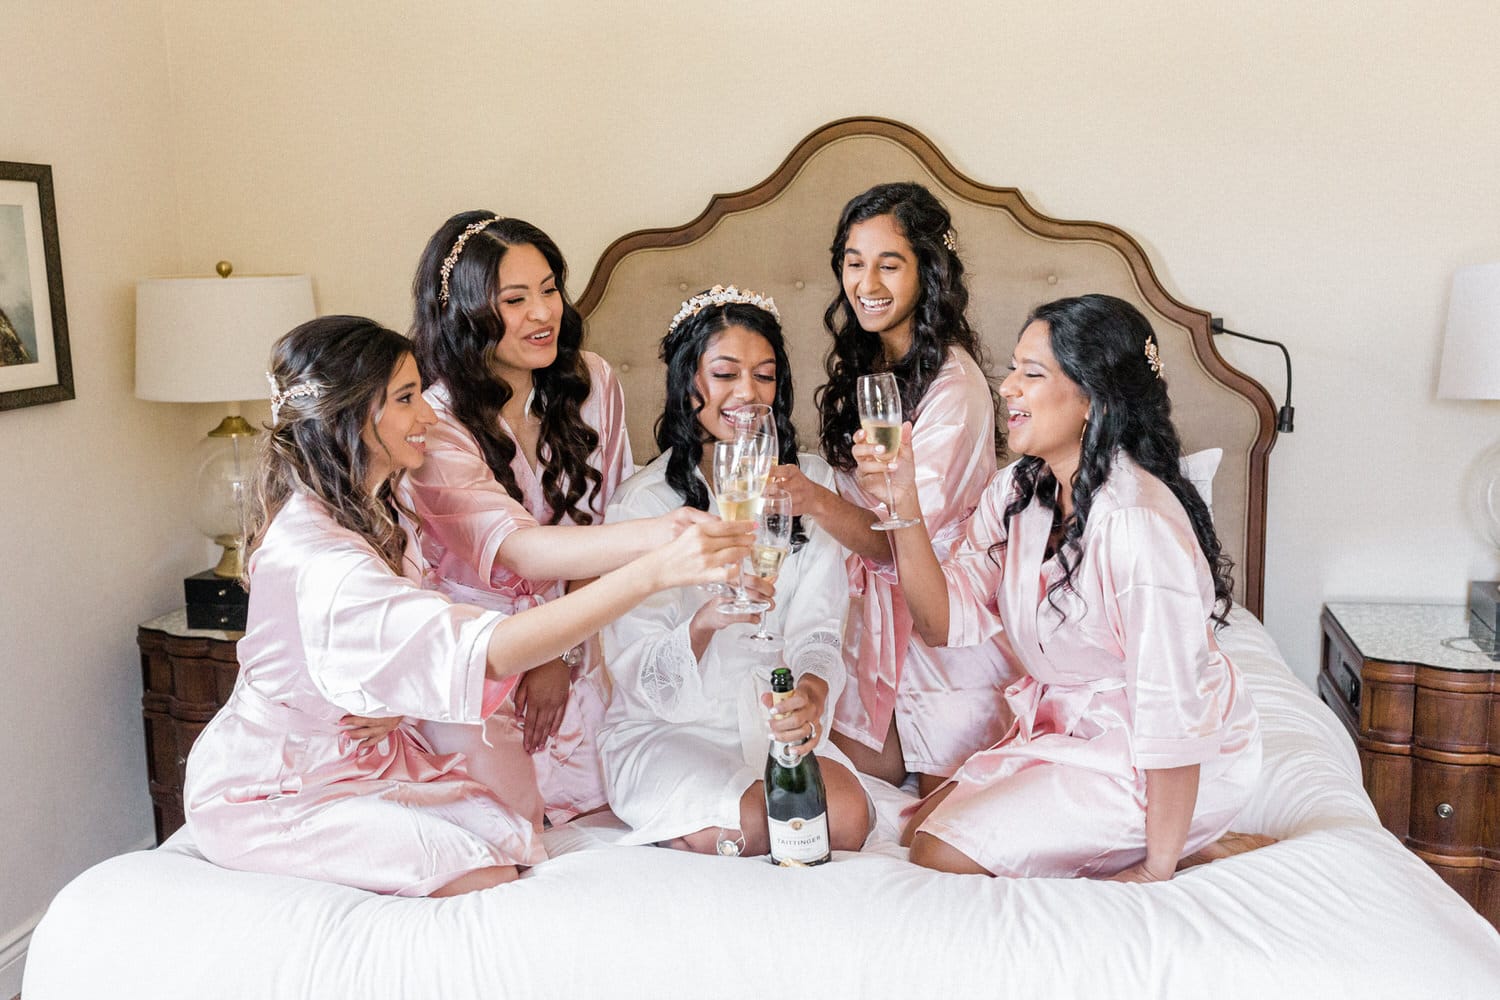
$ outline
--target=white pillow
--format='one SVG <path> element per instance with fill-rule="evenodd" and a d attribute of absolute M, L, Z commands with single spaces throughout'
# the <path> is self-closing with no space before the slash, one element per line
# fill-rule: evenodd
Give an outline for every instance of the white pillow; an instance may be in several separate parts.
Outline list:
<path fill-rule="evenodd" d="M 1222 448 L 1210 448 L 1184 456 L 1180 461 L 1181 474 L 1197 489 L 1212 517 L 1212 481 L 1223 455 Z"/>

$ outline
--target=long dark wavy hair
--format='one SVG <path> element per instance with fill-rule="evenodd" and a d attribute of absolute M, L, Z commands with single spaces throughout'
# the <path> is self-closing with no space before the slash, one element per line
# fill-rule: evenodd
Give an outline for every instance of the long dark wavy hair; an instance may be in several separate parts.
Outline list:
<path fill-rule="evenodd" d="M 1232 560 L 1222 552 L 1206 503 L 1180 470 L 1181 444 L 1174 425 L 1166 382 L 1152 367 L 1145 349 L 1156 340 L 1149 322 L 1132 304 L 1108 295 L 1095 294 L 1047 302 L 1030 313 L 1026 326 L 1038 321 L 1047 324 L 1051 348 L 1063 373 L 1090 399 L 1089 418 L 1084 430 L 1079 466 L 1070 486 L 1074 511 L 1064 520 L 1055 499 L 1057 481 L 1040 458 L 1026 455 L 1015 466 L 1012 495 L 1003 516 L 1006 525 L 1035 499 L 1053 512 L 1054 524 L 1064 531 L 1056 554 L 1064 573 L 1048 590 L 1049 604 L 1060 589 L 1070 589 L 1081 554 L 1081 540 L 1095 496 L 1109 478 L 1117 451 L 1127 453 L 1142 469 L 1163 482 L 1184 507 L 1211 573 L 1216 598 L 1213 619 L 1221 627 L 1226 621 L 1232 598 Z"/>
<path fill-rule="evenodd" d="M 703 356 L 717 336 L 730 326 L 740 326 L 762 337 L 770 345 L 776 366 L 776 391 L 771 405 L 776 425 L 780 464 L 799 465 L 797 432 L 791 420 L 794 403 L 794 388 L 781 325 L 773 314 L 756 306 L 740 302 L 709 306 L 684 320 L 663 338 L 659 354 L 668 372 L 664 407 L 654 426 L 655 440 L 661 454 L 669 451 L 665 482 L 682 497 L 685 504 L 701 511 L 709 508 L 709 490 L 697 475 L 708 436 L 698 418 L 706 402 L 694 385 Z M 798 549 L 806 539 L 800 516 L 794 519 L 793 546 Z"/>
<path fill-rule="evenodd" d="M 509 248 L 528 244 L 540 252 L 550 267 L 563 304 L 554 363 L 533 373 L 535 396 L 533 408 L 541 423 L 539 458 L 543 466 L 541 483 L 553 525 L 566 516 L 579 525 L 591 524 L 602 512 L 599 493 L 603 476 L 587 462 L 599 444 L 599 435 L 580 415 L 591 390 L 590 373 L 581 353 L 584 321 L 565 294 L 566 262 L 554 242 L 537 227 L 518 219 L 500 218 L 468 238 L 448 277 L 449 298 L 446 304 L 440 298 L 443 264 L 467 226 L 494 217 L 494 212 L 472 211 L 455 214 L 430 238 L 420 259 L 413 285 L 415 308 L 412 337 L 424 381 L 446 387 L 454 415 L 474 435 L 495 478 L 514 499 L 524 500 L 511 466 L 518 445 L 500 426 L 500 412 L 515 390 L 490 367 L 494 349 L 506 333 L 498 308 L 498 269 Z"/>
<path fill-rule="evenodd" d="M 397 470 L 371 493 L 365 482 L 372 464 L 369 449 L 361 436 L 365 425 L 380 418 L 390 380 L 402 359 L 412 353 L 412 344 L 401 335 L 363 317 L 336 315 L 310 320 L 282 336 L 273 347 L 269 371 L 278 391 L 303 390 L 280 405 L 263 446 L 247 517 L 247 557 L 259 547 L 271 521 L 297 489 L 322 501 L 338 524 L 364 537 L 393 572 L 401 573 L 406 537 L 396 518 L 400 507 L 393 490 L 404 471 Z"/>
<path fill-rule="evenodd" d="M 961 347 L 988 373 L 983 345 L 966 317 L 969 295 L 965 282 L 965 268 L 956 251 L 945 245 L 945 237 L 952 231 L 951 218 L 944 204 L 920 184 L 905 182 L 878 185 L 853 198 L 843 209 L 830 252 L 838 292 L 824 313 L 824 326 L 834 339 L 824 363 L 828 381 L 815 394 L 820 416 L 820 441 L 824 457 L 836 468 L 853 470 L 852 438 L 860 423 L 855 388 L 859 377 L 886 369 L 880 337 L 864 332 L 843 289 L 843 260 L 851 226 L 884 215 L 890 215 L 915 252 L 920 291 L 912 316 L 912 346 L 905 356 L 890 363 L 889 370 L 897 377 L 904 413 L 913 413 L 945 361 L 949 346 Z M 994 447 L 997 455 L 1004 451 L 1003 421 L 998 420 L 999 398 L 992 381 L 989 389 L 997 416 Z"/>

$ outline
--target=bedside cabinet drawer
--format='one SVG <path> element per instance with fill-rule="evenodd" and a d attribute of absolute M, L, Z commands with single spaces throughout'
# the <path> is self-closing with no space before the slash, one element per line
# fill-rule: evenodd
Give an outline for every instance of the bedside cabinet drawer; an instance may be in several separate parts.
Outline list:
<path fill-rule="evenodd" d="M 1412 763 L 1412 783 L 1409 840 L 1412 846 L 1430 851 L 1473 855 L 1483 844 L 1484 809 L 1489 768 L 1482 764 L 1454 764 L 1414 756 Z"/>
<path fill-rule="evenodd" d="M 1325 612 L 1322 624 L 1322 673 L 1355 718 L 1357 734 L 1366 739 L 1393 745 L 1406 745 L 1411 742 L 1414 712 L 1413 668 L 1408 664 L 1367 662 L 1336 620 Z"/>
<path fill-rule="evenodd" d="M 1329 628 L 1326 622 L 1323 635 L 1322 675 L 1358 724 L 1362 695 L 1362 661 L 1337 632 Z"/>

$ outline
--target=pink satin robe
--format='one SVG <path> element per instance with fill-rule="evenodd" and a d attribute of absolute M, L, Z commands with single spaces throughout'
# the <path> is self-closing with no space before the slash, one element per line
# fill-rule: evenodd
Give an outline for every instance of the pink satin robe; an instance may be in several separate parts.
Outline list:
<path fill-rule="evenodd" d="M 250 562 L 251 592 L 246 633 L 237 646 L 241 669 L 234 692 L 196 741 L 188 759 L 184 795 L 187 826 L 206 858 L 224 867 L 325 880 L 383 893 L 423 896 L 471 870 L 502 864 L 536 864 L 547 857 L 528 818 L 504 806 L 488 789 L 468 776 L 458 756 L 435 754 L 408 720 L 374 748 L 363 751 L 343 737 L 338 721 L 346 714 L 479 721 L 489 637 L 504 615 L 454 603 L 420 586 L 425 565 L 409 535 L 406 575 L 395 575 L 361 536 L 338 525 L 319 501 L 296 493 L 278 513 Z"/>
<path fill-rule="evenodd" d="M 948 583 L 951 646 L 993 642 L 1002 627 L 1028 674 L 1006 691 L 1017 724 L 1003 741 L 969 759 L 955 776 L 956 787 L 920 828 L 957 848 L 998 876 L 1112 875 L 1145 859 L 1146 770 L 1201 765 L 1197 802 L 1184 855 L 1220 838 L 1245 804 L 1260 769 L 1261 747 L 1258 718 L 1236 667 L 1219 649 L 1210 617 L 1214 606 L 1213 581 L 1186 513 L 1167 487 L 1120 453 L 1088 516 L 1072 589 L 1046 597 L 1046 588 L 1062 575 L 1056 559 L 1044 559 L 1052 512 L 1034 501 L 1005 526 L 1002 514 L 1011 494 L 1011 468 L 998 474 L 969 524 L 964 540 L 942 568 Z M 997 564 L 987 551 L 1008 529 L 1009 541 Z"/>
<path fill-rule="evenodd" d="M 875 750 L 883 746 L 893 714 L 908 771 L 948 776 L 974 752 L 993 744 L 1008 728 L 1012 718 L 1002 691 L 1020 673 L 996 643 L 963 649 L 932 649 L 915 634 L 892 561 L 872 561 L 851 553 L 847 561 L 851 598 L 845 654 L 850 680 L 836 708 L 836 730 Z M 966 352 L 954 347 L 910 420 L 920 506 L 940 560 L 962 535 L 963 522 L 977 504 L 995 470 L 993 403 L 981 368 Z M 864 493 L 849 473 L 838 473 L 839 492 L 851 502 L 886 516 L 884 499 Z"/>
<path fill-rule="evenodd" d="M 510 465 L 524 499 L 511 498 L 486 464 L 476 438 L 453 416 L 446 388 L 438 384 L 424 393 L 440 420 L 426 435 L 426 462 L 408 475 L 405 495 L 420 518 L 422 551 L 435 569 L 437 588 L 456 599 L 513 614 L 565 594 L 565 581 L 524 579 L 495 562 L 500 546 L 515 530 L 549 522 L 552 512 L 542 492 L 540 469 L 532 470 L 519 447 Z M 435 747 L 468 755 L 470 771 L 505 799 L 520 806 L 526 795 L 538 826 L 544 815 L 557 824 L 607 803 L 597 748 L 597 733 L 610 695 L 595 639 L 586 644 L 584 663 L 576 669 L 560 729 L 547 748 L 527 757 L 520 722 L 509 699 L 480 727 L 428 723 L 422 728 Z M 599 525 L 615 488 L 635 470 L 625 425 L 623 390 L 609 365 L 595 354 L 582 352 L 590 372 L 591 390 L 581 409 L 582 420 L 599 434 L 599 446 L 588 462 L 603 476 L 597 496 L 583 500 Z M 565 515 L 558 524 L 574 523 Z"/>

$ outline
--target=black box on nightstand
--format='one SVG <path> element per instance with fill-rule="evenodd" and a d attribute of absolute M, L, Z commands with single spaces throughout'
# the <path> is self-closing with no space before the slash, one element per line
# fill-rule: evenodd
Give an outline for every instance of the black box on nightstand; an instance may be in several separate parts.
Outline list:
<path fill-rule="evenodd" d="M 1470 637 L 1480 649 L 1493 659 L 1500 660 L 1500 651 L 1497 647 L 1497 635 L 1500 631 L 1500 582 L 1490 581 L 1470 581 L 1468 598 L 1469 624 Z"/>
<path fill-rule="evenodd" d="M 188 628 L 225 631 L 245 631 L 248 605 L 248 593 L 236 579 L 217 576 L 211 569 L 183 579 Z"/>

